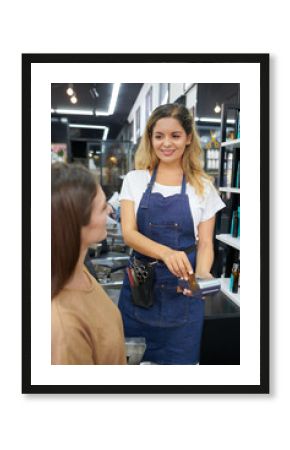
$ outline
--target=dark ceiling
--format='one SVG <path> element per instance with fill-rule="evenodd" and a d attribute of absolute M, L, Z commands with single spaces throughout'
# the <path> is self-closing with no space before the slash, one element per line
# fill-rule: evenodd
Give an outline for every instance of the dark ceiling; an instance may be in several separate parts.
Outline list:
<path fill-rule="evenodd" d="M 228 103 L 233 104 L 239 106 L 240 100 L 240 85 L 237 83 L 198 83 L 198 92 L 197 107 L 196 116 L 201 117 L 220 117 L 220 114 L 216 114 L 214 111 L 216 104 Z M 229 119 L 231 116 L 229 113 Z"/>
<path fill-rule="evenodd" d="M 51 108 L 54 110 L 63 109 L 96 111 L 108 111 L 112 95 L 113 83 L 55 83 L 51 85 Z M 125 124 L 130 111 L 138 95 L 143 84 L 139 83 L 122 83 L 120 87 L 115 109 L 113 114 L 107 116 L 101 115 L 79 115 L 62 113 L 58 114 L 52 111 L 52 119 L 66 118 L 69 124 L 79 124 L 104 126 L 109 127 L 109 131 L 107 139 L 115 139 Z M 70 97 L 66 91 L 71 86 L 77 98 L 77 104 L 71 104 Z M 104 131 L 93 129 L 93 136 L 101 139 Z M 77 128 L 71 128 L 71 137 L 77 134 Z"/>
<path fill-rule="evenodd" d="M 56 110 L 61 109 L 97 111 L 108 111 L 112 95 L 114 85 L 109 83 L 95 83 L 91 84 L 85 83 L 55 83 L 51 85 L 51 109 Z M 143 85 L 140 83 L 121 83 L 115 109 L 113 114 L 107 116 L 103 115 L 78 115 L 52 112 L 52 121 L 67 120 L 69 124 L 97 125 L 109 127 L 109 131 L 107 139 L 116 139 L 119 133 L 126 122 L 131 109 Z M 236 83 L 198 83 L 198 90 L 197 109 L 195 113 L 196 117 L 215 117 L 220 118 L 220 114 L 214 113 L 214 108 L 217 103 L 220 105 L 225 102 L 239 105 L 240 99 L 240 86 Z M 104 131 L 97 129 L 79 129 L 70 127 L 70 138 L 93 138 L 102 139 Z M 68 87 L 72 87 L 78 100 L 76 104 L 71 104 L 70 97 L 66 92 Z"/>

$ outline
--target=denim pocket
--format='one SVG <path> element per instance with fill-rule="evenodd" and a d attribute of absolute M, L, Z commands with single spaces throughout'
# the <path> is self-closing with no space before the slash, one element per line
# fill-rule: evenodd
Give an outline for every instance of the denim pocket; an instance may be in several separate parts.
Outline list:
<path fill-rule="evenodd" d="M 136 307 L 134 313 L 135 318 L 141 322 L 152 326 L 165 327 L 177 326 L 184 324 L 188 321 L 188 315 L 189 309 L 188 298 L 181 294 L 177 293 L 176 289 L 177 289 L 176 283 L 161 282 L 154 286 L 154 304 L 150 309 L 146 310 L 144 308 Z"/>
<path fill-rule="evenodd" d="M 176 282 L 173 286 L 169 283 L 156 286 L 157 294 L 156 294 L 159 298 L 161 305 L 161 313 L 162 321 L 168 325 L 166 326 L 175 326 L 183 324 L 187 322 L 188 318 L 189 307 L 188 302 L 188 298 L 181 293 L 177 293 L 177 289 Z"/>
<path fill-rule="evenodd" d="M 165 245 L 175 249 L 179 249 L 179 241 L 180 233 L 181 229 L 179 224 L 174 222 L 160 223 L 156 224 L 150 221 L 148 225 L 149 227 L 149 231 L 150 235 L 149 237 L 153 240 L 163 245 Z"/>

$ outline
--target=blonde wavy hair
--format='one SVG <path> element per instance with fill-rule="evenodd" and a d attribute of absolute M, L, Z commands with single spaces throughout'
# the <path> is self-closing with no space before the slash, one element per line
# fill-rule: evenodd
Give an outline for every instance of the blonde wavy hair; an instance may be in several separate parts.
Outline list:
<path fill-rule="evenodd" d="M 202 196 L 204 192 L 204 184 L 205 180 L 212 182 L 212 178 L 208 176 L 203 169 L 202 160 L 203 151 L 200 144 L 200 140 L 197 132 L 195 126 L 194 118 L 186 107 L 182 105 L 173 103 L 159 106 L 153 111 L 147 122 L 145 130 L 135 155 L 135 169 L 153 170 L 160 160 L 156 155 L 151 143 L 152 133 L 157 121 L 162 118 L 171 117 L 177 120 L 186 132 L 187 136 L 191 133 L 192 137 L 191 143 L 187 145 L 182 157 L 182 168 L 186 177 L 186 181 L 194 187 L 198 195 Z"/>

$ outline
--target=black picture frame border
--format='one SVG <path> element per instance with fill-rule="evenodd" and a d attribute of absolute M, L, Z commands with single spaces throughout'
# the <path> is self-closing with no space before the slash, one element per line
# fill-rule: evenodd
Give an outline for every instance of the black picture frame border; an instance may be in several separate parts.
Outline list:
<path fill-rule="evenodd" d="M 100 54 L 84 53 L 80 54 L 66 53 L 24 53 L 22 57 L 22 202 L 22 393 L 45 394 L 163 394 L 269 394 L 269 370 L 270 357 L 269 352 L 269 294 L 270 290 L 269 279 L 269 194 L 270 190 L 269 165 L 269 74 L 270 53 L 199 53 L 194 54 L 184 53 L 172 54 L 112 53 Z M 253 63 L 260 64 L 260 260 L 262 277 L 260 277 L 260 385 L 254 385 L 31 385 L 31 378 L 31 67 L 33 63 L 182 63 Z"/>

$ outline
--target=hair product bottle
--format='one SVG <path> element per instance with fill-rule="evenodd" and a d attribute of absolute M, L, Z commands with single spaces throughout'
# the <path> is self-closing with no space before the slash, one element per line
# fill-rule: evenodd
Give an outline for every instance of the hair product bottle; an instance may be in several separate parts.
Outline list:
<path fill-rule="evenodd" d="M 223 179 L 222 183 L 224 187 L 227 187 L 227 157 L 225 153 L 224 157 L 223 166 Z"/>
<path fill-rule="evenodd" d="M 232 179 L 232 175 L 233 159 L 233 155 L 232 153 L 228 153 L 227 158 L 227 172 L 226 183 L 226 187 L 231 187 Z"/>
<path fill-rule="evenodd" d="M 240 139 L 240 111 L 238 111 L 237 118 L 236 136 L 236 139 Z"/>
<path fill-rule="evenodd" d="M 238 293 L 239 281 L 239 277 L 240 273 L 239 264 L 234 262 L 230 279 L 230 283 L 229 287 L 230 291 L 234 293 Z"/>
<path fill-rule="evenodd" d="M 240 162 L 239 160 L 237 167 L 236 182 L 236 188 L 240 188 Z"/>
<path fill-rule="evenodd" d="M 239 221 L 238 214 L 238 210 L 237 210 L 233 212 L 232 218 L 231 231 L 231 235 L 234 237 L 238 237 Z"/>

